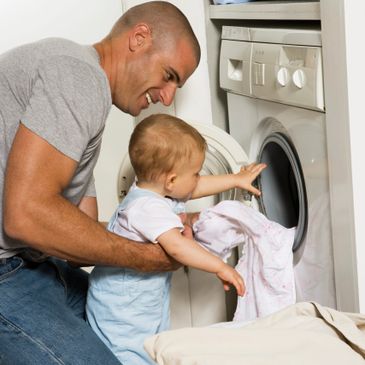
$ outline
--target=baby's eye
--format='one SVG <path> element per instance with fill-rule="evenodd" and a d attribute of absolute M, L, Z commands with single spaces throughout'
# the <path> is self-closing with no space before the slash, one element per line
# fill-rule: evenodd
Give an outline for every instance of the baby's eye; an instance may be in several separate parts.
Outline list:
<path fill-rule="evenodd" d="M 172 74 L 170 72 L 166 72 L 166 80 L 169 81 L 173 78 Z"/>

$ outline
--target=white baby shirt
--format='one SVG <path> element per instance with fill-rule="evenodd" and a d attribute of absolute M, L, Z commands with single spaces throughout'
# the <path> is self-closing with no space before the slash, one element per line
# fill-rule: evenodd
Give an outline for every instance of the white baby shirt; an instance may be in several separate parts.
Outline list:
<path fill-rule="evenodd" d="M 166 231 L 177 228 L 183 231 L 184 227 L 178 215 L 176 215 L 185 211 L 185 203 L 173 199 L 165 198 L 158 194 L 148 190 L 142 189 L 133 184 L 130 189 L 126 197 L 122 203 L 123 208 L 116 211 L 117 219 L 114 219 L 115 224 L 109 228 L 112 232 L 135 241 L 148 242 L 157 243 L 157 238 Z"/>

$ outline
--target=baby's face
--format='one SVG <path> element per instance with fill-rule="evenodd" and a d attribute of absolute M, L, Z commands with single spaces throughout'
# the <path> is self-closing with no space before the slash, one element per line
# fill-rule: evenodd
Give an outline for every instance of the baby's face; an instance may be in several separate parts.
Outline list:
<path fill-rule="evenodd" d="M 176 199 L 183 200 L 188 200 L 196 188 L 200 177 L 200 172 L 202 168 L 205 158 L 205 154 L 201 152 L 193 153 L 190 159 L 184 163 L 179 165 L 181 166 L 176 173 L 177 175 L 173 191 L 171 196 Z"/>

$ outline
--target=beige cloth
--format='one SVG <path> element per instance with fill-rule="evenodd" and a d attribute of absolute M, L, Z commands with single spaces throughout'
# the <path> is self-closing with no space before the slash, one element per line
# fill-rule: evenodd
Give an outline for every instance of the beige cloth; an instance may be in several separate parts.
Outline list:
<path fill-rule="evenodd" d="M 350 365 L 365 364 L 365 315 L 340 312 L 312 302 L 304 302 L 295 304 L 267 317 L 259 319 L 241 328 L 221 328 L 217 327 L 187 328 L 163 332 L 146 340 L 145 348 L 158 365 L 305 365 Z"/>

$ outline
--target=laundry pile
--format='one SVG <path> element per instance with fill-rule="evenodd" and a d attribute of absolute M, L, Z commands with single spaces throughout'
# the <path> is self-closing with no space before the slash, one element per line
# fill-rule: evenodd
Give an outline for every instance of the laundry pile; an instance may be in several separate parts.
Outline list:
<path fill-rule="evenodd" d="M 159 365 L 293 365 L 321 365 L 325 364 L 338 365 L 359 365 L 365 363 L 365 315 L 352 313 L 345 313 L 311 302 L 303 302 L 295 304 L 267 317 L 259 319 L 241 328 L 214 328 L 210 327 L 196 328 L 187 328 L 163 332 L 147 339 L 145 343 L 145 349 Z"/>
<path fill-rule="evenodd" d="M 246 292 L 243 297 L 238 297 L 238 302 L 233 321 L 242 323 L 266 316 L 292 304 L 296 302 L 292 249 L 295 233 L 295 228 L 288 229 L 278 223 L 268 220 L 263 214 L 239 201 L 223 201 L 218 204 L 201 212 L 199 219 L 193 226 L 194 236 L 199 243 L 224 260 L 228 258 L 235 247 L 243 247 L 241 256 L 236 268 L 245 280 Z"/>

